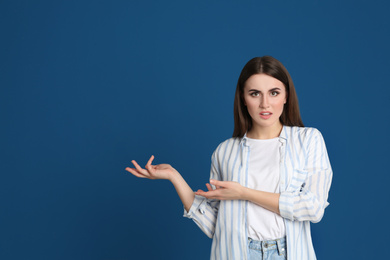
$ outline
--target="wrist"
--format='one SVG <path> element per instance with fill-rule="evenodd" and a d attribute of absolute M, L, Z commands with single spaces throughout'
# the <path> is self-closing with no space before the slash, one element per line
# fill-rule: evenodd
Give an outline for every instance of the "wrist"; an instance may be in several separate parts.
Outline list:
<path fill-rule="evenodd" d="M 179 181 L 177 180 L 180 179 L 181 175 L 180 174 L 177 170 L 174 170 L 169 176 L 168 180 L 174 184 L 174 182 L 175 182 Z"/>
<path fill-rule="evenodd" d="M 250 199 L 249 192 L 250 194 L 250 189 L 246 187 L 242 186 L 241 199 L 244 200 L 250 200 L 249 197 Z"/>

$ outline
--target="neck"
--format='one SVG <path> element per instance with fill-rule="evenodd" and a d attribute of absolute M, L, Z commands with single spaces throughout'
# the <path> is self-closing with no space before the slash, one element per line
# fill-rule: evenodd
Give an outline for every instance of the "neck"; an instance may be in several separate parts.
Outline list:
<path fill-rule="evenodd" d="M 276 126 L 262 127 L 254 125 L 253 125 L 251 130 L 247 132 L 247 137 L 254 139 L 270 139 L 275 138 L 279 136 L 283 128 L 283 126 L 279 121 L 279 124 L 274 125 Z"/>

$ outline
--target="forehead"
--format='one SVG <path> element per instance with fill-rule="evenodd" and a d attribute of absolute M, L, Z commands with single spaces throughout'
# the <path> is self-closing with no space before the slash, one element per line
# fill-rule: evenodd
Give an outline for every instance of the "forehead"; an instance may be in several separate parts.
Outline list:
<path fill-rule="evenodd" d="M 253 89 L 262 90 L 267 90 L 275 88 L 279 88 L 283 90 L 285 89 L 285 87 L 283 83 L 277 79 L 265 74 L 255 74 L 248 78 L 248 79 L 245 83 L 244 89 L 247 90 Z"/>

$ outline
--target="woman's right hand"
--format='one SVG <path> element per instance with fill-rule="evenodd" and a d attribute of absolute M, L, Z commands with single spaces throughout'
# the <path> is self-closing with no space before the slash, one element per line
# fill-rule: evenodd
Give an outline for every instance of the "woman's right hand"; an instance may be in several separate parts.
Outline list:
<path fill-rule="evenodd" d="M 126 169 L 125 170 L 131 173 L 135 176 L 140 178 L 157 179 L 164 179 L 171 180 L 173 177 L 177 172 L 172 166 L 168 164 L 164 164 L 154 165 L 151 164 L 154 158 L 153 154 L 149 160 L 144 169 L 138 165 L 138 163 L 134 160 L 131 161 L 135 167 L 135 168 L 126 167 Z"/>

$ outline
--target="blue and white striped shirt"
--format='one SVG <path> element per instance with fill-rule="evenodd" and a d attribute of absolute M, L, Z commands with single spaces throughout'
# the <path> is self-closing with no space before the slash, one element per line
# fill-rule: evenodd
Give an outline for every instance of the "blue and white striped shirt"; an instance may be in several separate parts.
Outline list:
<path fill-rule="evenodd" d="M 310 222 L 316 223 L 322 219 L 325 209 L 329 204 L 327 200 L 332 178 L 332 171 L 324 141 L 320 132 L 316 128 L 283 126 L 279 139 L 281 143 L 280 150 L 280 190 L 279 209 L 285 223 L 287 243 L 287 255 L 289 260 L 312 260 L 316 258 L 311 238 L 310 227 Z M 196 195 L 193 204 L 188 212 L 184 211 L 184 216 L 193 220 L 207 236 L 213 239 L 210 259 L 247 259 L 248 239 L 246 222 L 248 201 L 238 200 L 212 200 Z M 214 152 L 212 156 L 210 179 L 229 181 L 235 181 L 246 187 L 248 186 L 248 161 L 251 150 L 247 142 L 246 135 L 242 138 L 231 138 L 221 143 Z"/>

